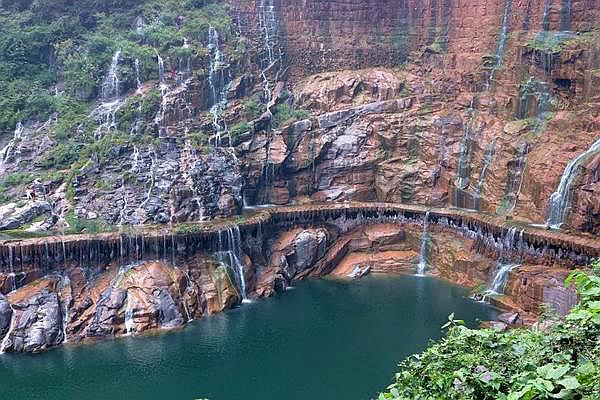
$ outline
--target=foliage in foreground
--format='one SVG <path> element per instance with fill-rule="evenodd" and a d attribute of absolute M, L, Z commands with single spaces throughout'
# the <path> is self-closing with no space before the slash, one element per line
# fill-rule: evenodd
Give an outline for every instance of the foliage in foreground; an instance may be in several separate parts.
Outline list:
<path fill-rule="evenodd" d="M 580 302 L 563 321 L 545 332 L 535 329 L 516 329 L 503 333 L 493 329 L 470 330 L 450 317 L 450 331 L 442 341 L 433 344 L 423 353 L 411 357 L 400 364 L 400 372 L 396 374 L 395 381 L 387 390 L 379 395 L 379 400 L 450 399 L 498 399 L 502 400 L 563 399 L 600 399 L 600 275 L 600 261 L 596 261 L 593 266 L 596 273 L 591 275 L 581 272 L 574 272 L 567 280 L 567 284 L 575 282 L 580 296 Z"/>

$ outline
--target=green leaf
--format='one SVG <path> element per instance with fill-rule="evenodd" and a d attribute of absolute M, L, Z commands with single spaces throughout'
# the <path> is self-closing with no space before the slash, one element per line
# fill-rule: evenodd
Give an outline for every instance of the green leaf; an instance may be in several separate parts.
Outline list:
<path fill-rule="evenodd" d="M 577 389 L 581 386 L 577 379 L 578 378 L 576 378 L 572 376 L 568 376 L 558 381 L 557 384 L 562 385 L 565 389 L 569 390 L 573 390 Z"/>

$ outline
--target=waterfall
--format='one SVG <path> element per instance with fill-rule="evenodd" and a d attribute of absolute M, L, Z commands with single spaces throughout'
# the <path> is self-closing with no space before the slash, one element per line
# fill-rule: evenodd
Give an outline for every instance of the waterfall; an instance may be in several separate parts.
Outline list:
<path fill-rule="evenodd" d="M 219 256 L 222 262 L 228 264 L 235 274 L 235 276 L 243 302 L 248 302 L 246 290 L 246 285 L 244 271 L 244 267 L 242 263 L 241 236 L 239 226 L 237 225 L 229 228 L 225 231 L 219 231 L 218 235 L 219 247 Z"/>
<path fill-rule="evenodd" d="M 502 65 L 508 33 L 509 27 L 509 21 L 511 4 L 511 0 L 505 0 L 504 5 L 504 11 L 503 18 L 502 27 L 499 38 L 496 54 L 496 69 Z"/>
<path fill-rule="evenodd" d="M 263 81 L 263 90 L 266 101 L 270 103 L 272 96 L 272 92 L 267 74 L 278 62 L 282 63 L 283 54 L 281 49 L 278 44 L 279 25 L 273 0 L 261 0 L 259 6 L 259 28 L 261 33 L 262 45 L 260 64 L 262 69 L 261 74 Z"/>
<path fill-rule="evenodd" d="M 223 58 L 223 54 L 220 49 L 219 39 L 219 35 L 216 29 L 212 26 L 209 27 L 208 48 L 212 51 L 213 57 L 209 69 L 209 75 L 208 79 L 212 97 L 212 105 L 210 110 L 213 120 L 213 125 L 216 131 L 215 142 L 215 147 L 221 147 L 221 135 L 227 132 L 227 126 L 225 121 L 220 121 L 222 112 L 226 106 L 227 100 L 227 88 L 229 84 L 229 74 L 224 71 L 226 67 Z"/>
<path fill-rule="evenodd" d="M 119 64 L 121 56 L 121 50 L 117 50 L 114 54 L 106 76 L 102 84 L 101 92 L 102 96 L 102 102 L 91 114 L 97 116 L 96 120 L 99 125 L 93 134 L 96 140 L 100 140 L 105 133 L 117 129 L 117 122 L 116 115 L 123 104 L 121 100 L 119 69 Z"/>
<path fill-rule="evenodd" d="M 158 70 L 159 84 L 161 84 L 161 85 L 165 83 L 165 72 L 164 61 L 160 54 L 159 54 L 158 50 L 155 49 L 155 53 L 157 58 Z"/>
<path fill-rule="evenodd" d="M 423 225 L 423 230 L 421 238 L 420 253 L 420 258 L 419 263 L 417 269 L 417 275 L 424 276 L 426 270 L 428 265 L 427 257 L 428 247 L 428 241 L 429 239 L 428 230 L 430 211 L 427 211 L 424 218 Z"/>
<path fill-rule="evenodd" d="M 555 229 L 560 229 L 565 222 L 569 212 L 572 193 L 572 187 L 576 180 L 581 166 L 593 155 L 600 152 L 600 138 L 598 138 L 589 149 L 572 160 L 567 166 L 563 174 L 557 190 L 551 195 L 548 208 L 548 215 L 546 225 Z"/>
<path fill-rule="evenodd" d="M 455 186 L 460 189 L 465 189 L 469 186 L 470 168 L 470 153 L 471 130 L 474 119 L 475 111 L 475 95 L 472 99 L 469 110 L 469 120 L 465 123 L 463 131 L 463 138 L 461 143 L 460 152 L 457 168 L 457 175 L 455 179 Z"/>
<path fill-rule="evenodd" d="M 477 198 L 480 198 L 487 172 L 493 160 L 494 155 L 495 151 L 495 140 L 488 144 L 486 150 L 482 169 L 479 176 L 475 194 Z"/>
<path fill-rule="evenodd" d="M 127 294 L 125 308 L 125 319 L 124 323 L 125 327 L 125 334 L 130 335 L 136 332 L 136 325 L 134 321 L 134 310 L 131 303 L 129 291 Z"/>
<path fill-rule="evenodd" d="M 61 297 L 61 301 L 63 304 L 63 318 L 62 322 L 63 326 L 62 325 L 63 331 L 63 343 L 68 343 L 68 338 L 67 333 L 69 318 L 69 302 Z M 66 273 L 63 277 L 62 284 L 63 288 L 66 287 L 70 289 L 70 280 Z"/>
<path fill-rule="evenodd" d="M 191 62 L 189 54 L 185 59 L 180 58 L 179 63 L 178 72 L 180 76 L 180 82 L 182 82 L 186 79 L 190 77 L 191 73 Z M 184 37 L 183 42 L 182 49 L 188 49 L 190 48 L 189 44 L 188 39 Z"/>
<path fill-rule="evenodd" d="M 503 198 L 502 205 L 498 208 L 498 213 L 505 215 L 511 213 L 515 208 L 519 194 L 520 194 L 523 181 L 523 176 L 530 148 L 529 143 L 522 143 L 517 149 L 516 158 L 509 162 L 507 174 L 507 181 Z"/>
<path fill-rule="evenodd" d="M 545 31 L 549 31 L 550 29 L 550 13 L 552 5 L 552 0 L 545 0 L 543 15 L 542 20 L 542 30 Z"/>
<path fill-rule="evenodd" d="M 156 167 L 158 162 L 156 152 L 153 152 L 150 154 L 151 158 L 151 164 L 149 172 L 150 172 L 150 183 L 146 196 L 145 200 L 140 204 L 139 208 L 142 209 L 145 207 L 150 200 L 152 195 L 152 192 L 155 186 L 156 174 Z"/>
<path fill-rule="evenodd" d="M 14 271 L 14 251 L 13 247 L 9 245 L 8 247 L 9 257 L 9 271 L 10 271 L 9 275 L 11 278 L 11 288 L 13 292 L 17 289 L 16 280 L 16 275 Z"/>
<path fill-rule="evenodd" d="M 141 88 L 142 84 L 140 74 L 140 63 L 139 59 L 136 58 L 134 62 L 134 67 L 136 83 L 136 93 L 141 93 Z"/>
<path fill-rule="evenodd" d="M 102 84 L 102 96 L 103 100 L 108 100 L 120 97 L 120 80 L 118 71 L 120 59 L 122 53 L 121 50 L 117 50 L 114 54 L 106 77 Z"/>
<path fill-rule="evenodd" d="M 4 171 L 4 167 L 6 163 L 12 155 L 17 145 L 23 138 L 24 126 L 20 120 L 16 125 L 12 138 L 9 142 L 0 152 L 0 174 Z"/>
<path fill-rule="evenodd" d="M 165 117 L 167 104 L 166 94 L 168 89 L 168 86 L 165 81 L 165 69 L 164 62 L 163 58 L 159 54 L 158 50 L 154 49 L 157 60 L 158 67 L 159 87 L 161 95 L 161 105 L 160 109 L 155 118 L 155 123 L 159 128 L 159 135 L 166 133 L 163 125 Z"/>
<path fill-rule="evenodd" d="M 506 285 L 511 271 L 520 266 L 519 264 L 506 263 L 500 259 L 497 263 L 497 268 L 494 277 L 492 281 L 484 292 L 482 297 L 482 301 L 489 302 L 490 297 L 499 295 L 503 294 L 504 289 Z"/>
<path fill-rule="evenodd" d="M 12 306 L 9 302 L 9 306 L 12 310 L 11 319 L 8 332 L 7 332 L 2 341 L 0 344 L 0 354 L 4 354 L 6 350 L 6 348 L 10 346 L 11 345 L 11 341 L 10 337 L 12 333 L 16 326 L 16 312 L 14 308 Z"/>
<path fill-rule="evenodd" d="M 185 129 L 185 143 L 180 164 L 180 172 L 184 182 L 190 189 L 192 193 L 194 202 L 195 202 L 198 209 L 198 221 L 204 221 L 204 206 L 202 202 L 202 197 L 197 188 L 193 177 L 189 172 L 194 169 L 198 161 L 195 151 L 188 137 L 189 131 L 187 127 Z"/>
<path fill-rule="evenodd" d="M 562 0 L 561 8 L 560 25 L 560 31 L 569 31 L 571 28 L 572 5 L 572 0 Z"/>

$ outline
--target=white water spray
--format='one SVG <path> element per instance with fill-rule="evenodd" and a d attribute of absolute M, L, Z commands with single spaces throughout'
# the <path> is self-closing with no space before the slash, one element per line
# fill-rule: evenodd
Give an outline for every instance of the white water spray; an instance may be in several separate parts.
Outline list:
<path fill-rule="evenodd" d="M 428 266 L 427 258 L 429 237 L 428 230 L 429 221 L 430 213 L 428 210 L 424 217 L 423 224 L 423 230 L 421 238 L 420 254 L 420 258 L 419 263 L 417 267 L 417 276 L 424 276 L 426 270 Z"/>

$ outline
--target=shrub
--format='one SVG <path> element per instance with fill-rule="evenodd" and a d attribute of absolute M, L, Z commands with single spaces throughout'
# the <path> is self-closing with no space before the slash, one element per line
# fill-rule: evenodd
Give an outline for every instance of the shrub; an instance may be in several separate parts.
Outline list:
<path fill-rule="evenodd" d="M 567 280 L 567 284 L 575 282 L 580 296 L 580 303 L 561 321 L 548 331 L 533 329 L 515 329 L 504 333 L 493 329 L 470 330 L 451 317 L 449 323 L 450 328 L 445 339 L 431 345 L 425 352 L 411 357 L 400 364 L 400 372 L 396 374 L 395 381 L 386 392 L 379 395 L 379 400 L 390 399 L 489 399 L 512 400 L 524 399 L 583 398 L 600 399 L 600 276 L 575 271 Z M 594 262 L 593 268 L 597 273 L 600 268 L 600 262 Z"/>

